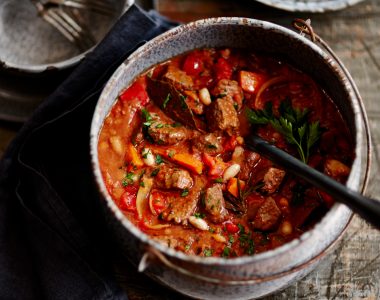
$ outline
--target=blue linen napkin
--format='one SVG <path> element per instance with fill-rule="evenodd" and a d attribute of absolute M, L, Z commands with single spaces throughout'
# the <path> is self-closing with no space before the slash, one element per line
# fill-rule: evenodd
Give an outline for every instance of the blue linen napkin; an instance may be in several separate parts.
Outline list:
<path fill-rule="evenodd" d="M 44 101 L 21 130 L 7 150 L 0 164 L 0 299 L 127 299 L 126 295 L 117 284 L 112 276 L 111 255 L 112 241 L 108 240 L 105 225 L 98 206 L 99 198 L 91 176 L 91 167 L 89 155 L 89 131 L 93 112 L 102 87 L 115 70 L 129 54 L 146 41 L 176 25 L 155 13 L 147 13 L 133 5 L 121 18 L 101 43 L 85 59 L 50 97 Z"/>

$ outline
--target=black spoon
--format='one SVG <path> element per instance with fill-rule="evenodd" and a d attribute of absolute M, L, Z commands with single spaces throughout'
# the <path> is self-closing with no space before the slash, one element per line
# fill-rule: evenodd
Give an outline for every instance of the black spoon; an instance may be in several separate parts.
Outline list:
<path fill-rule="evenodd" d="M 245 143 L 249 149 L 259 153 L 268 158 L 275 163 L 297 176 L 303 179 L 314 186 L 324 191 L 330 195 L 336 200 L 346 205 L 359 215 L 380 230 L 380 201 L 365 197 L 356 192 L 351 190 L 342 184 L 325 175 L 285 152 L 267 142 L 255 135 L 250 135 L 245 138 Z"/>

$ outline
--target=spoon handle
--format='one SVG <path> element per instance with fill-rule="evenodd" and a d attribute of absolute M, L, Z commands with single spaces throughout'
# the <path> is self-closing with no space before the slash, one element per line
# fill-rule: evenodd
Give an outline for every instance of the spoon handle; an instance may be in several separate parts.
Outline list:
<path fill-rule="evenodd" d="M 280 166 L 297 176 L 303 179 L 314 186 L 324 191 L 333 197 L 337 201 L 346 205 L 359 215 L 380 230 L 380 201 L 365 197 L 356 192 L 351 190 L 344 185 L 338 182 L 318 171 L 314 169 L 282 150 L 272 145 L 255 135 L 250 135 L 245 138 L 245 142 L 248 148 L 261 154 Z"/>

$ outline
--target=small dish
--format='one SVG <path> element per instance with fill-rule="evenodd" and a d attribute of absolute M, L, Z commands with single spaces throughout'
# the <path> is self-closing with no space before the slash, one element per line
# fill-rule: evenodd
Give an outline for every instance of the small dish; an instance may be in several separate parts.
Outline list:
<path fill-rule="evenodd" d="M 289 11 L 302 12 L 311 12 L 320 13 L 328 11 L 334 11 L 346 8 L 356 4 L 364 0 L 255 0 L 258 2 L 277 8 Z"/>
<path fill-rule="evenodd" d="M 0 67 L 7 70 L 32 74 L 36 74 L 54 69 L 63 69 L 71 67 L 77 64 L 91 48 L 81 51 L 61 34 L 58 30 L 42 19 L 38 14 L 36 8 L 30 0 L 5 0 L 0 5 Z M 101 40 L 120 16 L 134 1 L 132 0 L 106 0 L 114 9 L 114 13 L 109 16 L 99 14 L 85 10 L 78 10 L 82 18 L 84 23 L 89 29 L 95 39 L 96 43 Z M 96 23 L 96 27 L 91 25 Z"/>

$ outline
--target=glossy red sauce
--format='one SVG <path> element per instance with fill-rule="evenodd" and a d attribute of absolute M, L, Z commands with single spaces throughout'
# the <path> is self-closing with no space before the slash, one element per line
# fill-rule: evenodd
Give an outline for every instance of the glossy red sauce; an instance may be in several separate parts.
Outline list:
<path fill-rule="evenodd" d="M 347 178 L 353 158 L 352 141 L 347 128 L 337 108 L 325 92 L 308 76 L 280 60 L 237 49 L 200 49 L 174 58 L 149 70 L 137 78 L 133 84 L 122 92 L 103 125 L 98 144 L 100 165 L 106 186 L 115 202 L 131 222 L 152 238 L 187 254 L 203 256 L 233 257 L 258 253 L 275 248 L 298 237 L 316 223 L 334 203 L 331 197 L 286 172 L 258 154 L 245 149 L 244 138 L 251 130 L 256 131 L 260 136 L 297 157 L 302 158 L 297 146 L 289 141 L 283 132 L 270 123 L 251 125 L 247 111 L 262 113 L 265 109 L 271 112 L 270 120 L 279 120 L 284 116 L 290 120 L 291 116 L 284 114 L 285 103 L 292 113 L 304 113 L 303 122 L 293 124 L 293 128 L 305 126 L 305 133 L 301 143 L 307 163 L 343 183 Z M 316 137 L 312 144 L 312 123 L 317 128 L 314 132 Z M 309 141 L 312 146 L 305 150 Z"/>

